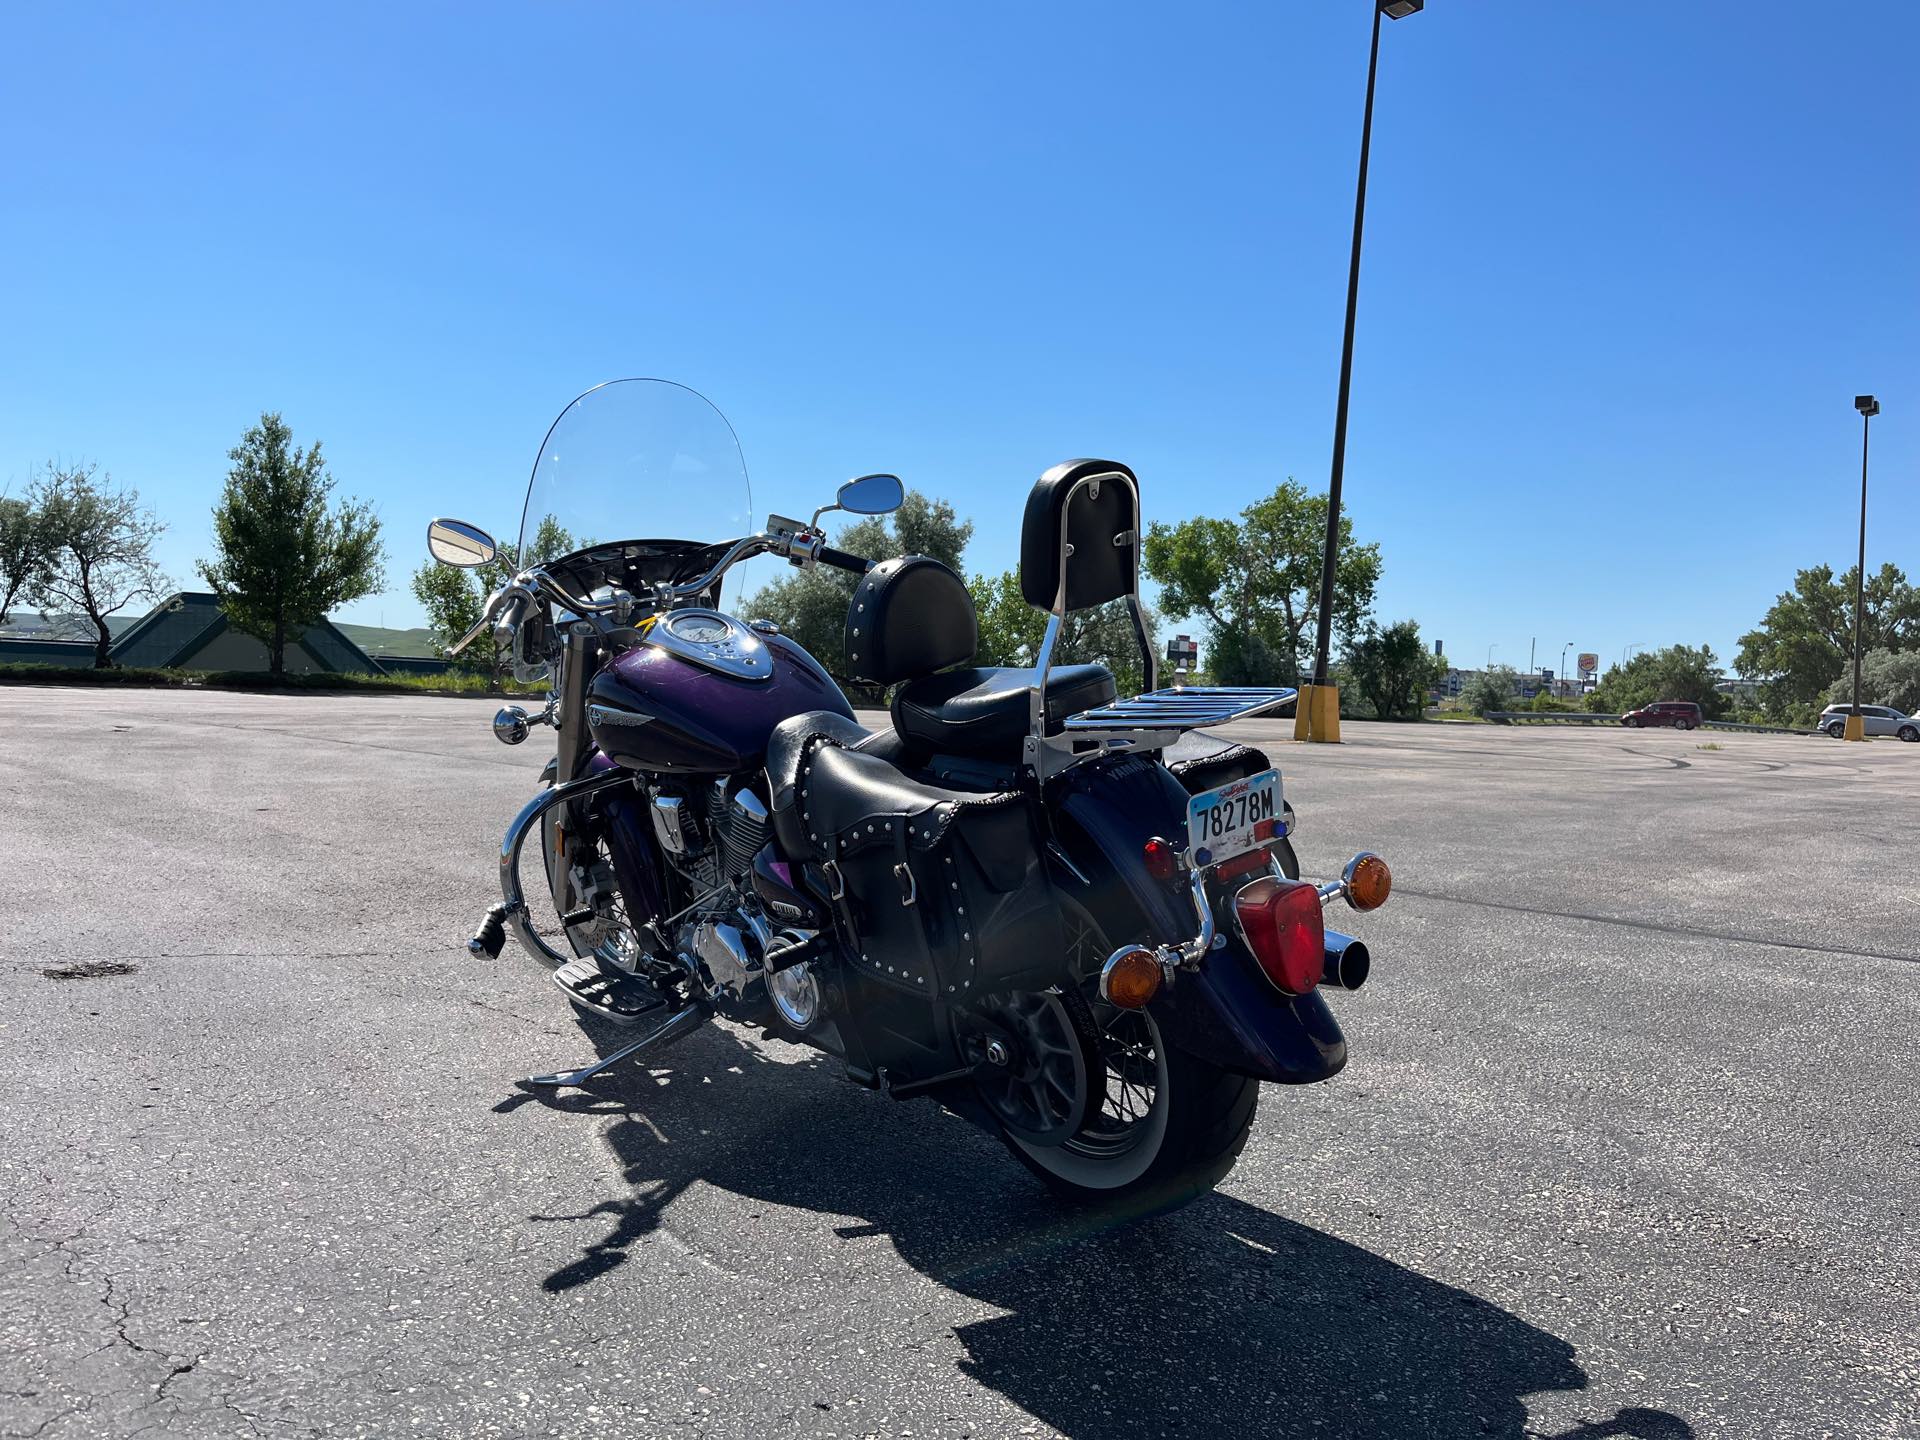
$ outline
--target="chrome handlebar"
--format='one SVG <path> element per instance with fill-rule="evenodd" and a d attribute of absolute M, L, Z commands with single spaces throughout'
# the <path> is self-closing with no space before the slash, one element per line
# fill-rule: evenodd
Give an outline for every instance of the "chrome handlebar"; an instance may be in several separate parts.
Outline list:
<path fill-rule="evenodd" d="M 543 598 L 578 615 L 596 617 L 612 614 L 631 602 L 624 599 L 597 601 L 572 594 L 539 565 L 521 572 L 506 586 L 489 597 L 480 620 L 445 652 L 449 658 L 456 657 L 493 625 L 511 635 L 525 617 L 526 610 Z M 761 533 L 736 540 L 710 571 L 693 581 L 655 587 L 655 596 L 663 602 L 693 597 L 706 591 L 732 566 L 755 555 L 766 553 L 803 557 L 803 563 L 816 560 L 820 546 L 819 535 L 781 535 Z"/>

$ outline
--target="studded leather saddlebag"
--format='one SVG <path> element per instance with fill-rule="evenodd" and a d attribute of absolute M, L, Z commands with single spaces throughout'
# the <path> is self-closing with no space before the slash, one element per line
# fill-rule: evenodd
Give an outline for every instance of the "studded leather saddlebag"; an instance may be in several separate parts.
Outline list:
<path fill-rule="evenodd" d="M 844 748 L 826 736 L 816 736 L 803 753 L 797 802 L 812 850 L 842 891 L 835 899 L 858 940 L 854 962 L 866 976 L 911 993 L 957 1001 L 995 990 L 1043 988 L 1058 981 L 1065 954 L 1063 924 L 1041 860 L 1041 842 L 1027 801 L 1016 792 L 985 794 L 944 789 L 914 781 L 877 756 Z"/>

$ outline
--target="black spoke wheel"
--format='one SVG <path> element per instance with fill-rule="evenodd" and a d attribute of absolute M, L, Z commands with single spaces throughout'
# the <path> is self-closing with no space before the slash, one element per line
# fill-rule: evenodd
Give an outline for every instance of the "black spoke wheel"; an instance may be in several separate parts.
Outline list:
<path fill-rule="evenodd" d="M 1008 1037 L 1006 1064 L 989 1067 L 979 1075 L 979 1088 L 989 1107 L 1006 1130 L 1032 1145 L 1046 1146 L 1062 1143 L 1078 1130 L 1086 1114 L 1091 1093 L 1089 1039 L 1083 1032 L 1083 1019 L 1071 1011 L 1068 997 L 1053 993 L 1019 992 L 989 997 L 980 1010 Z"/>
<path fill-rule="evenodd" d="M 1081 1118 L 1071 1133 L 1035 1140 L 1002 1121 L 1003 1139 L 1016 1157 L 1060 1196 L 1079 1203 L 1120 1204 L 1138 1212 L 1172 1208 L 1209 1190 L 1231 1169 L 1250 1132 L 1259 1087 L 1255 1080 L 1218 1069 L 1201 1058 L 1167 1044 L 1152 1010 L 1130 1011 L 1109 1004 L 1098 996 L 1098 972 L 1114 947 L 1093 917 L 1069 903 L 1066 910 L 1071 980 L 1046 995 L 1048 1013 L 1067 1017 L 1082 1045 L 1088 1082 Z"/>

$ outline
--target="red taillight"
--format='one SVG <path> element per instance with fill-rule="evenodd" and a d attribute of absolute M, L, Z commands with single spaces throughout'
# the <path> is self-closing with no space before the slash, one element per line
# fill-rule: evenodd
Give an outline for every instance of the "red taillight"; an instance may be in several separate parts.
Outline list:
<path fill-rule="evenodd" d="M 1215 868 L 1216 877 L 1224 882 L 1257 872 L 1268 870 L 1271 862 L 1269 854 L 1265 849 L 1257 848 L 1230 860 L 1219 862 Z"/>
<path fill-rule="evenodd" d="M 1177 856 L 1172 846 L 1165 840 L 1159 837 L 1148 839 L 1143 848 L 1143 861 L 1150 875 L 1159 880 L 1168 880 L 1173 877 L 1177 868 Z"/>
<path fill-rule="evenodd" d="M 1322 976 L 1325 960 L 1325 934 L 1320 896 L 1315 885 L 1266 875 L 1250 882 L 1235 895 L 1234 906 L 1240 930 L 1265 974 L 1284 994 L 1301 995 L 1313 989 Z"/>

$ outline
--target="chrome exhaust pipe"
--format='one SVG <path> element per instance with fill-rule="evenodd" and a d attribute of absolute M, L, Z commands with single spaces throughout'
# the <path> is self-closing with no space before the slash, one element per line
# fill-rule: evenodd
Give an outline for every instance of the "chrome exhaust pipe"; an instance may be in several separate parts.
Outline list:
<path fill-rule="evenodd" d="M 1328 929 L 1325 933 L 1325 953 L 1322 984 L 1351 991 L 1358 991 L 1367 980 L 1370 970 L 1370 953 L 1367 946 L 1359 939 Z"/>

